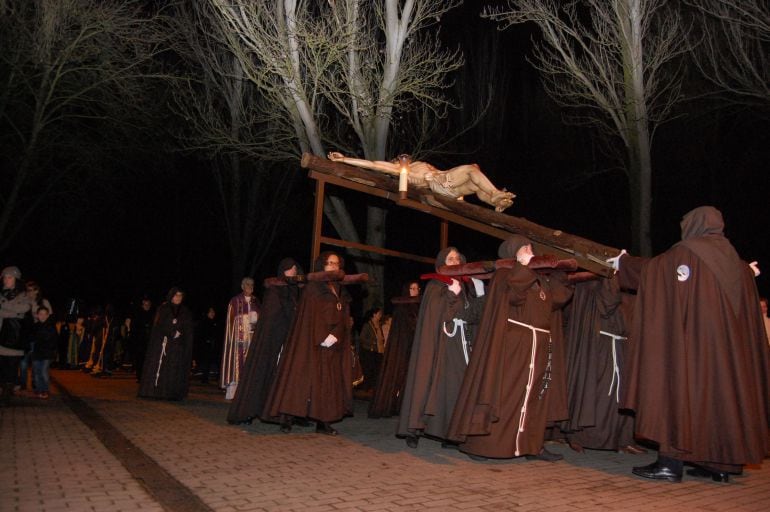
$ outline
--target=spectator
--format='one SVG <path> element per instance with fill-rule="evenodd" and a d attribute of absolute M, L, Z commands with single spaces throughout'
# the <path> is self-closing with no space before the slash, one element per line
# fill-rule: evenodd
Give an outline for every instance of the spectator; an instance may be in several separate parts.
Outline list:
<path fill-rule="evenodd" d="M 0 385 L 2 385 L 2 394 L 0 394 L 0 405 L 8 405 L 16 384 L 19 362 L 25 351 L 25 341 L 21 332 L 23 317 L 31 310 L 31 303 L 19 281 L 22 275 L 17 266 L 10 266 L 3 269 L 0 274 L 2 278 L 2 288 L 0 292 Z"/>
<path fill-rule="evenodd" d="M 32 336 L 34 330 L 34 326 L 38 321 L 36 312 L 39 307 L 46 307 L 51 314 L 53 312 L 49 301 L 43 297 L 42 293 L 38 284 L 33 281 L 26 282 L 26 294 L 31 303 L 31 310 L 26 314 L 22 323 L 22 336 L 27 338 L 25 354 L 22 358 L 19 365 L 19 383 L 20 389 L 25 390 L 27 386 L 28 376 L 28 369 L 31 369 L 32 353 L 34 350 L 34 336 Z M 32 387 L 35 387 L 35 381 L 33 376 L 32 381 Z"/>
<path fill-rule="evenodd" d="M 58 338 L 55 325 L 50 315 L 50 312 L 44 305 L 37 308 L 36 317 L 37 321 L 33 329 L 32 339 L 34 340 L 34 350 L 32 353 L 33 375 L 35 383 L 36 397 L 43 399 L 48 399 L 49 395 L 49 370 L 51 361 L 56 357 L 57 341 Z"/>

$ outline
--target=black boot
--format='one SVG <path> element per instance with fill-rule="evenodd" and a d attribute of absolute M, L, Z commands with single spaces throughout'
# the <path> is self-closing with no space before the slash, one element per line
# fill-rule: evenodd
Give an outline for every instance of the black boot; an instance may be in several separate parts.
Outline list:
<path fill-rule="evenodd" d="M 688 475 L 702 478 L 711 478 L 715 482 L 729 482 L 729 473 L 727 472 L 719 471 L 705 466 L 696 465 L 692 469 L 688 469 L 686 472 Z"/>
<path fill-rule="evenodd" d="M 316 423 L 316 433 L 318 433 L 332 436 L 336 436 L 339 432 L 328 424 L 328 423 L 320 421 Z"/>

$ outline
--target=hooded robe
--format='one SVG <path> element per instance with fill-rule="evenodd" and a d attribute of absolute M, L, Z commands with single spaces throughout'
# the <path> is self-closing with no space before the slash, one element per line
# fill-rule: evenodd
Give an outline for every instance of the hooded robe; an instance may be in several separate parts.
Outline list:
<path fill-rule="evenodd" d="M 619 273 L 622 286 L 638 290 L 629 342 L 629 365 L 621 404 L 636 411 L 636 435 L 658 442 L 661 455 L 706 466 L 721 471 L 733 471 L 746 464 L 760 463 L 768 451 L 770 384 L 768 380 L 768 347 L 765 339 L 754 275 L 749 265 L 742 261 L 723 233 L 724 224 L 719 210 L 709 206 L 697 208 L 686 214 L 681 223 L 682 240 L 664 253 L 651 259 L 622 256 Z"/>
<path fill-rule="evenodd" d="M 425 288 L 417 321 L 399 419 L 397 434 L 401 436 L 416 436 L 423 433 L 441 439 L 446 439 L 449 423 L 467 366 L 466 354 L 472 341 L 470 328 L 464 332 L 467 345 L 464 351 L 462 338 L 463 334 L 459 328 L 455 329 L 454 319 L 476 322 L 474 318 L 482 305 L 484 299 L 471 297 L 465 289 L 458 295 L 454 294 L 443 281 L 432 279 Z M 436 259 L 436 269 L 444 264 L 447 257 L 454 248 L 448 247 L 440 252 Z M 461 255 L 461 262 L 465 264 L 465 258 Z"/>
<path fill-rule="evenodd" d="M 513 268 L 497 270 L 492 279 L 470 362 L 449 429 L 449 438 L 460 443 L 460 451 L 484 457 L 504 458 L 541 453 L 547 422 L 567 419 L 566 390 L 563 343 L 560 310 L 571 297 L 572 292 L 564 283 L 565 276 L 559 272 L 548 275 L 542 275 L 516 262 Z M 523 237 L 515 236 L 502 244 L 499 253 L 500 258 L 514 258 L 520 247 L 530 242 Z M 532 326 L 538 330 L 512 323 L 509 319 Z"/>
<path fill-rule="evenodd" d="M 194 328 L 192 316 L 188 308 L 182 304 L 176 305 L 170 301 L 179 289 L 173 287 L 167 297 L 167 301 L 158 307 L 151 333 L 138 392 L 138 397 L 171 400 L 182 400 L 187 396 L 189 389 L 190 374 L 192 362 L 193 332 Z"/>
<path fill-rule="evenodd" d="M 270 418 L 278 418 L 282 416 L 305 417 L 325 423 L 335 422 L 353 413 L 352 382 L 352 353 L 350 347 L 350 331 L 348 327 L 350 296 L 340 282 L 326 281 L 310 281 L 305 286 L 301 295 L 295 320 L 284 346 L 276 378 L 265 408 L 265 415 Z M 321 345 L 330 333 L 339 340 L 328 348 Z M 315 263 L 314 271 L 323 271 L 323 264 Z"/>
<path fill-rule="evenodd" d="M 251 420 L 262 416 L 267 397 L 276 375 L 280 355 L 294 318 L 299 300 L 299 285 L 293 282 L 286 282 L 285 285 L 271 285 L 266 282 L 259 322 L 256 327 L 254 338 L 245 361 L 243 371 L 235 395 L 228 412 L 227 421 L 233 424 Z M 292 258 L 285 258 L 279 264 L 277 275 L 280 278 L 284 276 L 284 272 L 297 264 Z"/>
<path fill-rule="evenodd" d="M 568 308 L 569 316 L 566 333 L 569 419 L 561 428 L 568 432 L 569 441 L 585 448 L 615 450 L 633 444 L 633 417 L 619 409 L 620 388 L 625 385 L 622 369 L 627 342 L 627 331 L 623 303 L 630 301 L 631 296 L 620 292 L 618 278 L 595 280 L 577 284 L 573 298 Z"/>
<path fill-rule="evenodd" d="M 420 297 L 403 297 L 395 306 L 390 330 L 381 368 L 368 412 L 370 418 L 390 417 L 399 414 L 401 405 L 420 303 Z"/>

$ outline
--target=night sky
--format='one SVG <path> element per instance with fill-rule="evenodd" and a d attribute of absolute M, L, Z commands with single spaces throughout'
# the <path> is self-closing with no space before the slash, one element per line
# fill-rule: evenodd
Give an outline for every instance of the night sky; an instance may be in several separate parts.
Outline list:
<path fill-rule="evenodd" d="M 52 198 L 30 220 L 10 249 L 0 256 L 0 265 L 18 265 L 26 278 L 36 280 L 60 311 L 66 298 L 78 297 L 88 304 L 112 302 L 125 309 L 145 293 L 159 300 L 173 284 L 185 288 L 196 315 L 208 304 L 222 308 L 233 292 L 228 254 L 213 182 L 205 160 L 169 153 L 128 171 L 121 165 L 85 185 L 78 194 Z M 574 180 L 577 172 L 606 168 L 610 165 L 598 151 L 594 136 L 587 128 L 565 125 L 558 107 L 544 94 L 537 73 L 525 60 L 532 31 L 527 27 L 514 27 L 501 34 L 501 69 L 507 70 L 493 101 L 491 118 L 457 143 L 456 152 L 430 160 L 440 168 L 477 161 L 495 184 L 517 193 L 516 203 L 506 213 L 616 247 L 630 247 L 628 203 L 624 177 L 619 172 L 601 173 L 590 179 Z M 761 295 L 770 294 L 769 191 L 770 134 L 769 111 L 729 109 L 713 110 L 713 105 L 693 101 L 680 104 L 677 118 L 657 129 L 653 143 L 653 241 L 655 254 L 678 241 L 680 216 L 695 206 L 710 204 L 723 210 L 727 235 L 745 260 L 758 260 L 764 273 L 758 280 Z M 287 210 L 257 280 L 272 275 L 279 259 L 291 254 L 309 268 L 314 183 L 299 166 L 299 158 L 285 170 L 296 173 L 294 203 Z M 390 206 L 387 247 L 432 256 L 438 251 L 438 222 L 419 213 Z M 495 30 L 490 22 L 476 18 L 477 2 L 470 2 L 443 21 L 442 31 L 451 44 L 461 45 L 468 59 L 479 49 L 474 45 Z M 450 241 L 473 259 L 493 258 L 498 242 L 457 227 L 450 227 Z M 396 295 L 401 282 L 429 268 L 388 259 L 387 295 Z M 468 64 L 453 93 L 461 97 L 474 92 L 474 65 Z M 349 209 L 362 214 L 371 198 L 358 194 L 345 193 Z M 463 123 L 463 111 L 454 114 L 456 123 Z M 334 235 L 327 222 L 325 232 Z"/>

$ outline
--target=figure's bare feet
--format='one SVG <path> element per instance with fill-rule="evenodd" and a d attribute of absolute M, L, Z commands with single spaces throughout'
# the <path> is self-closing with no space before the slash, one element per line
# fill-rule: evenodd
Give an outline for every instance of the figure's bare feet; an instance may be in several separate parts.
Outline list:
<path fill-rule="evenodd" d="M 491 196 L 491 204 L 495 206 L 495 211 L 501 212 L 513 205 L 513 200 L 516 196 L 514 194 L 504 189 L 496 193 Z"/>
<path fill-rule="evenodd" d="M 342 160 L 345 156 L 341 153 L 337 152 L 329 152 L 327 156 L 329 160 L 336 161 Z"/>

